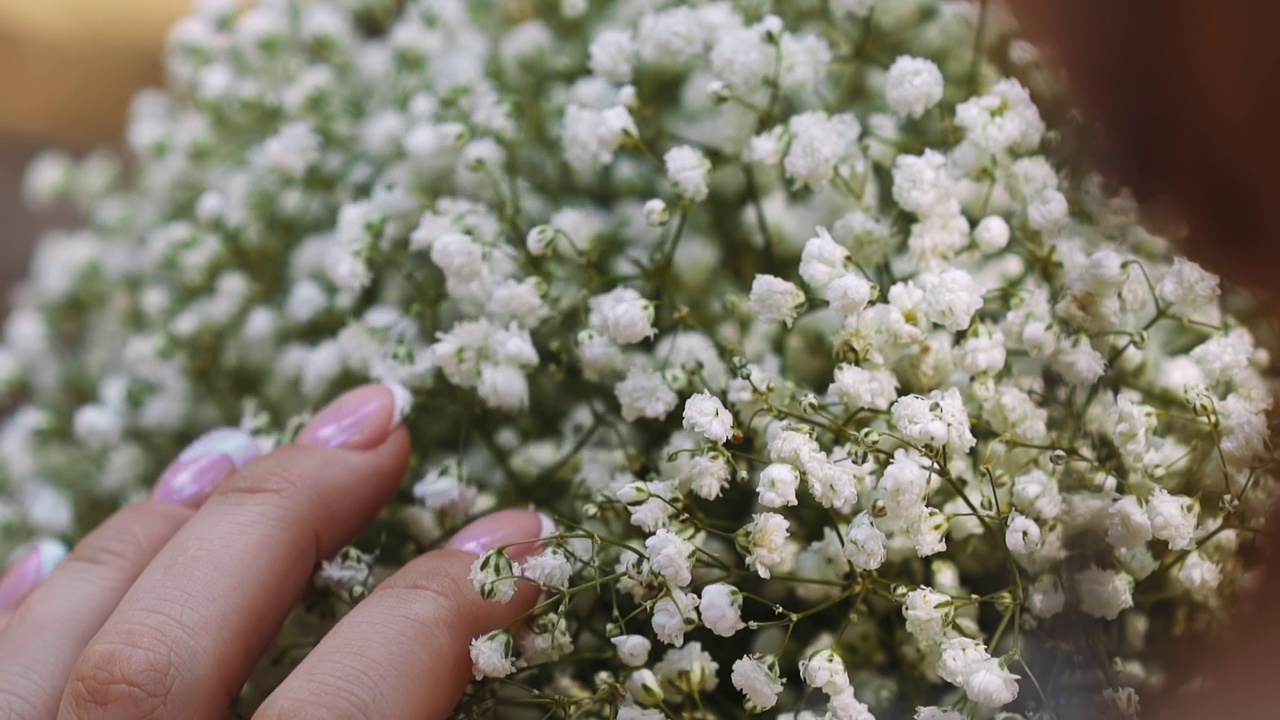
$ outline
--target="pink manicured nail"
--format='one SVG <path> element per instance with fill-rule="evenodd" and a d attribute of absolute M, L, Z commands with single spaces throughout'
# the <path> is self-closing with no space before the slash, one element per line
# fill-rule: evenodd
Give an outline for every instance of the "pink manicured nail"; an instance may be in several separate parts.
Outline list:
<path fill-rule="evenodd" d="M 528 542 L 553 535 L 556 531 L 554 522 L 544 514 L 523 510 L 502 510 L 477 519 L 459 531 L 446 545 L 451 548 L 465 551 L 478 556 L 497 548 L 510 545 L 506 553 L 512 560 L 519 560 L 541 551 L 540 543 Z"/>
<path fill-rule="evenodd" d="M 296 440 L 300 444 L 331 448 L 368 449 L 380 445 L 403 418 L 412 400 L 411 394 L 404 386 L 393 384 L 373 384 L 354 388 L 327 405 L 302 431 Z"/>
<path fill-rule="evenodd" d="M 26 594 L 46 578 L 68 553 L 66 545 L 56 539 L 39 539 L 18 555 L 8 572 L 0 580 L 0 611 L 14 608 Z"/>
<path fill-rule="evenodd" d="M 153 499 L 174 504 L 194 506 L 199 505 L 210 493 L 215 485 L 233 471 L 259 455 L 257 443 L 251 435 L 235 428 L 220 428 L 204 434 L 185 449 L 160 477 L 153 492 Z"/>

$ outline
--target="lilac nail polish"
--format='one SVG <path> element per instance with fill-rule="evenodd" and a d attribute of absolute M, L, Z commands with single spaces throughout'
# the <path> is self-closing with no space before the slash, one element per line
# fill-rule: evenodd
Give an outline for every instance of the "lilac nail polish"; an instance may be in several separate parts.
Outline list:
<path fill-rule="evenodd" d="M 11 609 L 32 589 L 46 578 L 68 553 L 67 546 L 58 540 L 45 538 L 38 540 L 18 555 L 8 572 L 0 580 L 0 609 Z"/>
<path fill-rule="evenodd" d="M 482 555 L 499 547 L 510 546 L 505 553 L 513 560 L 519 560 L 534 554 L 540 550 L 540 544 L 533 541 L 554 533 L 554 523 L 540 513 L 522 510 L 504 510 L 476 519 L 457 533 L 448 543 L 448 547 L 477 555 Z"/>
<path fill-rule="evenodd" d="M 208 432 L 189 445 L 168 468 L 158 481 L 153 494 L 154 499 L 174 504 L 187 505 L 196 505 L 209 494 L 218 481 L 257 456 L 259 452 L 255 439 L 245 432 L 232 428 L 222 428 Z"/>
<path fill-rule="evenodd" d="M 341 396 L 322 410 L 299 435 L 298 442 L 302 444 L 331 448 L 365 449 L 381 444 L 391 429 L 397 426 L 407 412 L 412 396 L 404 386 L 392 384 L 372 384 L 357 388 Z"/>

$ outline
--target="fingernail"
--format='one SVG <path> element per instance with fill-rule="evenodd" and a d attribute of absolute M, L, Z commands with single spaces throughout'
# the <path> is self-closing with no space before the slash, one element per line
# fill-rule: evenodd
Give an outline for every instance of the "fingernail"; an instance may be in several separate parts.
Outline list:
<path fill-rule="evenodd" d="M 510 546 L 505 553 L 513 560 L 520 560 L 541 550 L 540 543 L 533 541 L 555 534 L 555 524 L 547 516 L 533 511 L 521 510 L 503 510 L 479 518 L 463 528 L 448 542 L 447 547 L 464 551 L 478 556 L 500 547 Z"/>
<path fill-rule="evenodd" d="M 53 570 L 68 555 L 68 549 L 64 543 L 55 539 L 44 538 L 36 541 L 19 554 L 9 570 L 0 580 L 0 609 L 12 609 L 31 590 L 50 575 Z"/>
<path fill-rule="evenodd" d="M 413 397 L 403 385 L 387 383 L 365 385 L 349 391 L 329 404 L 302 430 L 297 439 L 300 444 L 331 448 L 368 449 L 380 445 L 405 416 Z"/>
<path fill-rule="evenodd" d="M 234 428 L 219 428 L 204 434 L 187 447 L 160 477 L 153 492 L 153 499 L 173 504 L 195 506 L 207 498 L 216 484 L 236 469 L 259 455 L 257 443 L 251 435 Z"/>

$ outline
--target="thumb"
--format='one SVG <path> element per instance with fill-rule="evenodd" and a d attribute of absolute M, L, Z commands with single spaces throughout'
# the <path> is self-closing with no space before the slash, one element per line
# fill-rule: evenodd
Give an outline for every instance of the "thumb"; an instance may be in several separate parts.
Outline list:
<path fill-rule="evenodd" d="M 530 511 L 506 510 L 478 519 L 458 533 L 447 546 L 419 557 L 378 586 L 373 593 L 345 617 L 267 700 L 254 718 L 447 718 L 471 679 L 470 644 L 477 637 L 512 625 L 533 608 L 540 593 L 529 581 L 496 581 L 497 598 L 485 601 L 470 577 L 473 565 L 491 550 L 503 549 L 511 562 L 517 562 L 539 551 L 536 540 L 555 531 L 546 517 Z M 498 567 L 495 576 L 510 578 L 510 568 Z M 508 592 L 514 593 L 504 602 L 499 601 Z"/>

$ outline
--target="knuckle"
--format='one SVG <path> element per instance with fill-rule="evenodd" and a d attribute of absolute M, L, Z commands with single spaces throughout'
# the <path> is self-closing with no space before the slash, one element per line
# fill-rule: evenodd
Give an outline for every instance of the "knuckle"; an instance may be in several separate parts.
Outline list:
<path fill-rule="evenodd" d="M 309 495 L 309 483 L 286 463 L 273 463 L 269 464 L 252 464 L 228 477 L 217 486 L 214 497 L 229 498 L 246 498 L 258 501 L 293 503 Z"/>
<path fill-rule="evenodd" d="M 130 506 L 119 511 L 119 522 L 113 522 L 108 532 L 96 533 L 77 544 L 65 562 L 72 566 L 85 565 L 113 571 L 136 567 L 140 561 L 148 559 L 154 552 L 152 541 L 144 530 L 145 524 L 131 521 L 131 516 L 140 512 L 142 506 L 134 507 Z"/>
<path fill-rule="evenodd" d="M 161 716 L 174 686 L 174 662 L 171 650 L 162 643 L 147 639 L 146 634 L 140 634 L 127 641 L 117 640 L 95 642 L 86 649 L 69 679 L 64 696 L 62 717 L 79 718 L 98 718 L 111 717 L 144 719 Z"/>
<path fill-rule="evenodd" d="M 314 677 L 301 682 L 288 693 L 282 696 L 269 698 L 254 716 L 252 720 L 295 720 L 302 717 L 311 720 L 374 720 L 379 717 L 369 705 L 357 699 L 368 696 L 368 687 L 359 687 L 354 679 L 340 677 Z"/>
<path fill-rule="evenodd" d="M 398 581 L 390 580 L 375 588 L 374 592 L 386 606 L 398 608 L 396 614 L 410 617 L 422 617 L 430 621 L 455 615 L 455 611 L 467 604 L 467 598 L 474 597 L 475 592 L 468 582 L 465 588 L 460 580 L 443 576 L 422 576 L 402 579 Z"/>
<path fill-rule="evenodd" d="M 469 565 L 464 569 L 460 565 L 457 572 L 444 571 L 433 564 L 419 562 L 408 565 L 377 586 L 373 593 L 409 593 L 415 595 L 415 602 L 433 606 L 450 607 L 470 602 L 476 595 L 472 582 L 467 575 Z"/>
<path fill-rule="evenodd" d="M 42 716 L 42 708 L 37 705 L 37 701 L 33 699 L 41 696 L 39 691 L 33 692 L 22 687 L 6 687 L 8 683 L 0 684 L 0 718 L 37 718 Z"/>

